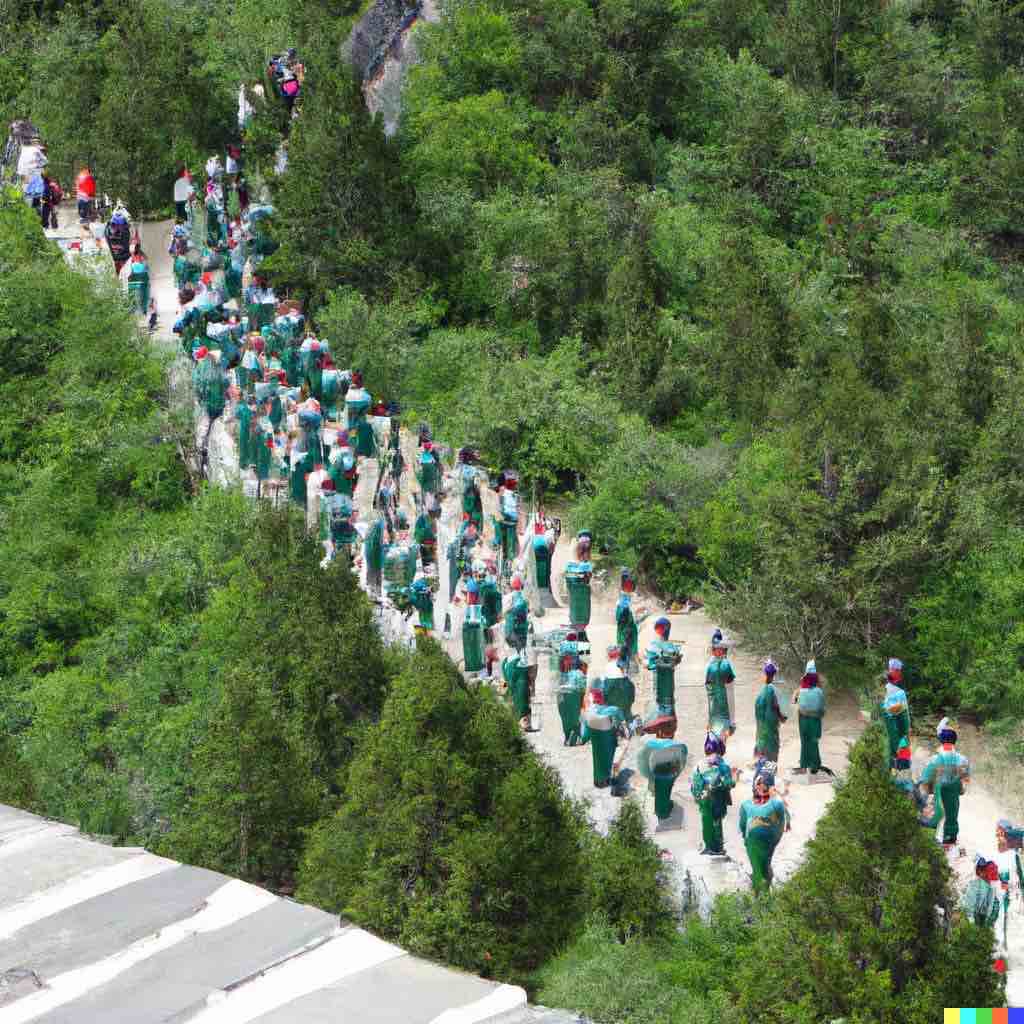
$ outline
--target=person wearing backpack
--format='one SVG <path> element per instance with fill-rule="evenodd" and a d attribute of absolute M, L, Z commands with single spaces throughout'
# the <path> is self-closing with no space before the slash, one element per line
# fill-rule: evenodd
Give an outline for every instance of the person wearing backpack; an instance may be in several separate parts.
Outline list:
<path fill-rule="evenodd" d="M 121 271 L 131 254 L 131 230 L 126 211 L 119 206 L 114 212 L 104 231 L 104 236 L 107 242 L 115 269 L 115 275 L 120 275 Z"/>
<path fill-rule="evenodd" d="M 44 175 L 44 180 L 47 185 L 47 192 L 45 198 L 48 216 L 44 218 L 43 223 L 44 228 L 48 227 L 55 230 L 59 227 L 58 221 L 57 210 L 64 197 L 63 191 L 59 183 L 54 179 Z"/>

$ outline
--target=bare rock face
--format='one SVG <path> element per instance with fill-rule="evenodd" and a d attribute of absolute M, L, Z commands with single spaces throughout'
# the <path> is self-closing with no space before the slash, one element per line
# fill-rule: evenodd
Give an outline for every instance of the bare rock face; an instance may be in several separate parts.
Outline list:
<path fill-rule="evenodd" d="M 372 78 L 378 70 L 398 37 L 418 15 L 421 7 L 421 0 L 376 0 L 354 27 L 343 48 L 342 56 L 351 62 L 364 80 Z"/>

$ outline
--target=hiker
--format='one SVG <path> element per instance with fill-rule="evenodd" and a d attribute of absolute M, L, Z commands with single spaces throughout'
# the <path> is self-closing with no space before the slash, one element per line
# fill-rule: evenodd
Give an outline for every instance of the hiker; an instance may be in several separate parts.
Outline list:
<path fill-rule="evenodd" d="M 522 591 L 524 581 L 517 575 L 511 580 L 511 595 L 505 615 L 505 639 L 507 644 L 519 653 L 524 653 L 529 632 L 529 608 Z"/>
<path fill-rule="evenodd" d="M 113 212 L 104 232 L 105 237 L 115 269 L 115 276 L 119 276 L 124 265 L 128 260 L 131 254 L 131 227 L 127 212 L 120 204 Z"/>
<path fill-rule="evenodd" d="M 322 357 L 322 365 L 320 373 L 320 399 L 323 403 L 325 416 L 328 421 L 336 421 L 340 419 L 340 403 L 347 391 L 349 379 L 347 374 L 337 368 L 334 364 L 329 354 L 325 353 Z"/>
<path fill-rule="evenodd" d="M 724 739 L 709 730 L 704 746 L 704 758 L 696 765 L 691 781 L 691 792 L 698 805 L 702 823 L 703 855 L 725 855 L 723 821 L 732 802 L 731 789 L 736 785 L 732 770 L 724 759 L 726 750 Z"/>
<path fill-rule="evenodd" d="M 482 473 L 477 466 L 479 455 L 474 448 L 464 447 L 459 450 L 457 472 L 463 513 L 468 514 L 479 530 L 483 530 L 483 503 L 480 489 Z"/>
<path fill-rule="evenodd" d="M 591 587 L 592 569 L 591 554 L 592 536 L 590 530 L 581 530 L 577 535 L 574 554 L 575 558 L 567 564 L 565 571 L 565 580 L 569 601 L 569 620 L 574 629 L 586 639 L 586 628 L 590 621 L 591 613 Z"/>
<path fill-rule="evenodd" d="M 754 795 L 741 805 L 739 816 L 739 831 L 743 837 L 752 872 L 752 886 L 755 894 L 764 894 L 770 889 L 773 877 L 771 862 L 776 847 L 784 831 L 789 831 L 791 827 L 789 812 L 784 802 L 774 791 L 775 779 L 772 773 L 763 770 L 754 780 Z"/>
<path fill-rule="evenodd" d="M 195 351 L 195 366 L 193 370 L 193 384 L 194 394 L 203 407 L 206 414 L 211 422 L 221 415 L 225 406 L 226 389 L 223 372 L 214 355 L 204 345 Z"/>
<path fill-rule="evenodd" d="M 591 744 L 593 776 L 594 788 L 606 788 L 611 785 L 614 768 L 614 759 L 617 743 L 619 726 L 623 723 L 622 710 L 612 705 L 601 704 L 593 705 L 585 711 L 582 717 L 582 740 Z"/>
<path fill-rule="evenodd" d="M 357 463 L 353 450 L 345 443 L 347 439 L 343 433 L 338 435 L 329 460 L 328 471 L 331 478 L 334 482 L 337 493 L 353 498 L 359 477 Z"/>
<path fill-rule="evenodd" d="M 371 396 L 363 386 L 363 372 L 359 369 L 351 369 L 350 383 L 345 396 L 346 424 L 349 435 L 349 442 L 358 456 L 375 457 L 377 453 L 376 439 L 372 427 L 366 418 L 372 402 Z"/>
<path fill-rule="evenodd" d="M 419 574 L 409 589 L 410 604 L 418 611 L 418 624 L 416 628 L 417 632 L 423 634 L 431 632 L 434 628 L 434 595 L 430 580 Z"/>
<path fill-rule="evenodd" d="M 501 663 L 502 676 L 507 686 L 508 695 L 511 701 L 513 709 L 523 731 L 529 731 L 531 726 L 531 715 L 530 688 L 527 659 L 521 650 L 505 659 Z"/>
<path fill-rule="evenodd" d="M 563 675 L 556 685 L 556 703 L 563 731 L 563 746 L 575 746 L 582 743 L 581 726 L 581 713 L 587 686 L 586 676 L 580 668 L 573 668 Z"/>
<path fill-rule="evenodd" d="M 45 186 L 41 215 L 44 229 L 49 228 L 55 230 L 59 227 L 57 211 L 64 198 L 63 190 L 57 180 L 51 177 L 43 171 L 43 178 Z"/>
<path fill-rule="evenodd" d="M 255 442 L 253 434 L 256 410 L 254 397 L 250 394 L 243 394 L 235 406 L 235 417 L 238 429 L 238 462 L 239 468 L 242 472 L 255 464 Z"/>
<path fill-rule="evenodd" d="M 386 486 L 378 492 L 376 513 L 372 523 L 366 533 L 363 547 L 367 586 L 371 594 L 379 594 L 382 586 L 383 550 L 387 518 L 386 510 L 388 497 Z"/>
<path fill-rule="evenodd" d="M 535 573 L 534 577 L 538 588 L 550 590 L 551 586 L 551 564 L 556 541 L 555 531 L 548 524 L 544 516 L 540 514 L 535 521 L 532 545 Z"/>
<path fill-rule="evenodd" d="M 425 572 L 436 564 L 436 550 L 437 536 L 434 521 L 426 511 L 421 508 L 414 521 L 413 538 L 419 548 L 420 560 Z"/>
<path fill-rule="evenodd" d="M 128 292 L 138 313 L 143 315 L 149 310 L 150 296 L 150 274 L 148 262 L 140 246 L 136 245 L 127 265 L 127 284 Z"/>
<path fill-rule="evenodd" d="M 754 749 L 754 758 L 763 757 L 778 763 L 780 747 L 779 725 L 789 720 L 781 712 L 778 694 L 774 684 L 777 668 L 770 658 L 763 666 L 763 686 L 755 701 L 755 711 L 756 729 Z"/>
<path fill-rule="evenodd" d="M 96 195 L 96 182 L 87 165 L 83 167 L 76 179 L 76 195 L 79 220 L 82 225 L 87 225 L 96 219 L 95 201 Z"/>
<path fill-rule="evenodd" d="M 320 499 L 322 492 L 322 484 L 327 475 L 324 469 L 320 452 L 314 452 L 313 457 L 314 463 L 312 472 L 306 473 L 306 527 L 308 533 L 315 533 L 319 532 L 320 516 Z M 306 447 L 307 453 L 311 451 L 310 447 Z"/>
<path fill-rule="evenodd" d="M 1008 819 L 1002 818 L 997 821 L 996 828 L 997 849 L 999 854 L 999 876 L 1001 885 L 1004 920 L 1004 946 L 1009 911 L 1011 886 L 1015 885 L 1019 895 L 1024 895 L 1024 862 L 1022 862 L 1022 847 L 1024 847 L 1024 828 L 1015 828 Z"/>
<path fill-rule="evenodd" d="M 814 659 L 806 663 L 805 672 L 793 697 L 793 703 L 798 705 L 798 721 L 800 741 L 800 757 L 799 766 L 794 770 L 794 774 L 804 774 L 808 771 L 814 775 L 823 769 L 829 776 L 833 774 L 831 770 L 822 765 L 819 745 L 822 732 L 822 723 L 826 709 L 825 696 L 820 684 Z"/>
<path fill-rule="evenodd" d="M 941 747 L 928 762 L 919 781 L 919 785 L 934 798 L 934 810 L 931 817 L 921 816 L 920 822 L 924 827 L 935 829 L 943 821 L 943 833 L 942 844 L 947 851 L 955 846 L 959 833 L 959 824 L 958 820 L 960 799 L 970 778 L 970 767 L 968 759 L 955 750 L 958 735 L 954 723 L 944 717 L 938 725 L 937 732 Z"/>
<path fill-rule="evenodd" d="M 604 702 L 617 707 L 621 710 L 624 724 L 632 728 L 634 718 L 633 703 L 636 697 L 635 686 L 624 670 L 623 650 L 618 644 L 607 647 L 608 660 L 602 677 L 593 684 L 602 690 Z"/>
<path fill-rule="evenodd" d="M 680 645 L 670 642 L 671 622 L 667 617 L 660 617 L 654 624 L 655 636 L 645 653 L 645 664 L 653 676 L 656 717 L 676 717 L 675 684 L 675 671 L 682 659 L 682 653 Z"/>
<path fill-rule="evenodd" d="M 251 282 L 244 291 L 244 299 L 249 320 L 249 330 L 258 332 L 262 327 L 272 324 L 277 304 L 277 299 L 265 276 L 261 274 L 254 274 Z"/>
<path fill-rule="evenodd" d="M 722 737 L 734 735 L 736 728 L 732 710 L 733 705 L 731 688 L 735 678 L 735 673 L 727 655 L 729 645 L 719 629 L 712 638 L 712 656 L 705 670 L 705 684 L 708 708 L 708 730 Z"/>
<path fill-rule="evenodd" d="M 635 590 L 635 582 L 631 572 L 624 568 L 620 574 L 620 595 L 615 609 L 616 641 L 621 651 L 620 659 L 623 670 L 628 676 L 631 672 L 638 652 L 638 623 L 632 608 L 632 596 Z"/>
<path fill-rule="evenodd" d="M 416 473 L 416 481 L 419 485 L 422 504 L 431 518 L 435 519 L 441 516 L 441 488 L 444 473 L 433 441 L 424 441 L 420 451 Z M 462 522 L 471 524 L 476 532 L 476 522 L 464 512 Z"/>
<path fill-rule="evenodd" d="M 480 600 L 484 625 L 489 635 L 501 618 L 503 601 L 493 563 L 489 562 L 480 582 Z"/>
<path fill-rule="evenodd" d="M 660 821 L 670 817 L 675 805 L 671 798 L 672 789 L 676 781 L 685 769 L 688 755 L 688 747 L 683 743 L 670 739 L 648 738 L 639 752 L 637 763 L 640 774 L 648 780 L 649 791 L 654 795 L 654 806 L 655 814 Z"/>
<path fill-rule="evenodd" d="M 979 854 L 975 862 L 975 878 L 971 880 L 960 900 L 960 909 L 968 920 L 981 927 L 994 928 L 999 915 L 999 900 L 993 885 L 1000 879 L 997 865 Z"/>
<path fill-rule="evenodd" d="M 915 804 L 915 808 L 919 812 L 923 809 L 925 801 L 921 797 L 918 789 L 914 783 L 912 772 L 912 754 L 908 737 L 903 737 L 899 741 L 890 770 L 890 774 L 895 787 Z"/>
<path fill-rule="evenodd" d="M 463 619 L 462 628 L 462 638 L 464 667 L 466 672 L 479 673 L 485 669 L 485 657 L 483 627 L 481 608 L 478 602 L 472 602 L 468 600 Z"/>
<path fill-rule="evenodd" d="M 888 742 L 890 765 L 892 767 L 900 740 L 905 737 L 909 740 L 911 724 L 907 694 L 901 685 L 903 680 L 903 664 L 899 659 L 889 658 L 885 681 L 885 691 L 881 705 L 883 722 L 885 726 Z"/>
<path fill-rule="evenodd" d="M 354 522 L 354 511 L 351 497 L 336 493 L 333 479 L 328 476 L 323 479 L 321 486 L 323 493 L 321 500 L 321 538 L 330 542 L 329 557 L 333 559 L 339 552 L 351 560 L 353 547 L 359 538 Z"/>
<path fill-rule="evenodd" d="M 226 244 L 227 236 L 226 217 L 221 186 L 212 179 L 207 184 L 205 205 L 206 215 L 206 243 L 209 248 L 216 250 L 222 245 Z"/>
<path fill-rule="evenodd" d="M 195 189 L 193 185 L 190 173 L 184 165 L 180 165 L 173 186 L 173 198 L 175 209 L 175 217 L 178 224 L 184 224 L 190 220 L 189 209 L 195 195 Z"/>
<path fill-rule="evenodd" d="M 518 538 L 520 511 L 520 497 L 518 493 L 518 473 L 511 469 L 506 469 L 500 474 L 497 491 L 499 514 L 494 520 L 496 546 L 500 549 L 501 554 L 502 576 L 507 577 L 512 570 L 512 566 L 519 553 Z"/>

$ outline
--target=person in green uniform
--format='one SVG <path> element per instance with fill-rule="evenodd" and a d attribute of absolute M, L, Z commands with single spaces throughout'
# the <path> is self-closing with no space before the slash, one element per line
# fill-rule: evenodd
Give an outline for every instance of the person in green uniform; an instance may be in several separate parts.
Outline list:
<path fill-rule="evenodd" d="M 613 705 L 595 704 L 585 711 L 582 717 L 582 737 L 584 742 L 589 742 L 591 746 L 594 787 L 599 788 L 606 788 L 611 785 L 614 766 L 614 758 L 617 745 L 618 731 L 623 722 L 621 710 Z"/>
<path fill-rule="evenodd" d="M 421 565 L 425 571 L 435 565 L 436 559 L 437 533 L 434 521 L 421 506 L 414 522 L 413 539 L 419 546 Z"/>
<path fill-rule="evenodd" d="M 621 652 L 621 661 L 624 671 L 629 675 L 637 655 L 639 630 L 638 623 L 632 608 L 632 596 L 635 590 L 635 582 L 631 572 L 624 568 L 620 575 L 620 594 L 615 611 L 616 633 L 616 642 Z"/>
<path fill-rule="evenodd" d="M 899 659 L 891 658 L 888 662 L 884 697 L 881 704 L 883 721 L 885 726 L 889 747 L 890 767 L 892 767 L 900 740 L 906 737 L 909 741 L 911 725 L 908 697 L 902 686 L 903 678 L 903 664 Z"/>
<path fill-rule="evenodd" d="M 788 810 L 782 799 L 774 793 L 775 780 L 774 775 L 766 770 L 755 776 L 753 796 L 741 805 L 739 817 L 739 829 L 744 841 L 751 866 L 753 890 L 757 894 L 764 894 L 770 889 L 773 877 L 771 862 L 776 847 L 784 831 L 789 831 L 791 826 Z"/>
<path fill-rule="evenodd" d="M 586 638 L 585 630 L 590 621 L 591 613 L 591 580 L 593 568 L 591 559 L 592 536 L 590 530 L 581 530 L 577 535 L 573 560 L 566 565 L 565 580 L 569 601 L 569 622 L 578 633 L 582 632 L 582 639 Z"/>
<path fill-rule="evenodd" d="M 735 673 L 727 656 L 728 644 L 719 632 L 716 639 L 712 639 L 712 657 L 705 670 L 705 684 L 708 707 L 708 730 L 723 737 L 734 735 L 736 726 L 733 720 L 729 688 L 735 679 Z"/>
<path fill-rule="evenodd" d="M 274 434 L 272 425 L 268 417 L 264 415 L 254 417 L 253 425 L 255 474 L 260 485 L 270 478 L 273 463 L 274 447 Z M 259 486 L 256 494 L 260 494 Z"/>
<path fill-rule="evenodd" d="M 725 760 L 725 741 L 713 732 L 709 732 L 704 745 L 704 758 L 696 765 L 691 781 L 691 792 L 697 804 L 701 816 L 703 847 L 701 853 L 707 855 L 725 855 L 723 821 L 732 802 L 731 791 L 735 784 L 734 773 Z"/>
<path fill-rule="evenodd" d="M 622 713 L 624 723 L 628 728 L 632 728 L 634 719 L 633 705 L 636 695 L 635 686 L 623 670 L 623 651 L 617 644 L 607 647 L 608 661 L 600 680 L 595 680 L 594 685 L 603 691 L 605 703 L 618 707 Z"/>
<path fill-rule="evenodd" d="M 377 453 L 376 439 L 367 417 L 372 401 L 371 396 L 363 386 L 363 375 L 361 370 L 353 369 L 350 374 L 350 385 L 345 394 L 346 423 L 349 433 L 350 443 L 359 457 L 376 457 Z"/>
<path fill-rule="evenodd" d="M 434 592 L 430 581 L 420 574 L 414 581 L 410 589 L 410 597 L 411 603 L 418 613 L 418 632 L 425 634 L 431 632 L 434 628 Z"/>
<path fill-rule="evenodd" d="M 981 927 L 994 928 L 998 919 L 1000 907 L 998 897 L 993 885 L 999 877 L 997 864 L 979 855 L 975 863 L 975 878 L 971 880 L 960 900 L 960 909 L 968 920 Z"/>
<path fill-rule="evenodd" d="M 661 820 L 669 818 L 675 806 L 671 797 L 673 785 L 685 769 L 688 755 L 688 750 L 685 744 L 671 739 L 649 738 L 639 752 L 637 761 L 639 773 L 648 780 L 649 791 L 654 795 L 655 814 Z"/>
<path fill-rule="evenodd" d="M 515 714 L 523 731 L 529 731 L 531 723 L 531 712 L 530 689 L 527 659 L 523 653 L 518 653 L 502 660 L 502 677 L 506 684 L 509 697 Z"/>
<path fill-rule="evenodd" d="M 505 613 L 505 639 L 507 644 L 514 649 L 521 652 L 525 650 L 527 640 L 529 632 L 529 606 L 523 594 L 523 582 L 519 576 L 514 576 L 511 582 L 512 593 L 509 606 Z"/>
<path fill-rule="evenodd" d="M 556 701 L 563 732 L 563 746 L 575 746 L 582 743 L 581 713 L 587 686 L 586 674 L 578 668 L 574 668 L 563 675 L 556 688 Z"/>
<path fill-rule="evenodd" d="M 302 449 L 297 434 L 289 438 L 288 448 L 289 482 L 289 496 L 291 501 L 304 509 L 306 505 L 306 474 L 312 471 L 312 462 L 307 463 L 307 453 Z"/>
<path fill-rule="evenodd" d="M 754 760 L 762 757 L 770 761 L 778 762 L 779 758 L 780 743 L 779 726 L 788 720 L 781 712 L 778 694 L 774 684 L 777 668 L 770 659 L 763 665 L 763 685 L 755 701 L 755 709 L 756 731 L 754 749 Z"/>
<path fill-rule="evenodd" d="M 675 716 L 675 672 L 683 657 L 680 645 L 670 642 L 671 622 L 667 617 L 659 617 L 654 624 L 655 636 L 645 652 L 645 664 L 654 677 L 654 694 L 657 716 Z"/>
<path fill-rule="evenodd" d="M 547 524 L 543 517 L 539 517 L 535 522 L 532 549 L 535 571 L 535 577 L 538 588 L 550 590 L 551 584 L 551 563 L 555 542 L 555 533 Z"/>
<path fill-rule="evenodd" d="M 226 400 L 226 390 L 223 372 L 213 356 L 205 346 L 200 346 L 195 353 L 196 364 L 193 373 L 193 386 L 196 397 L 211 422 L 222 414 Z"/>
<path fill-rule="evenodd" d="M 834 773 L 822 764 L 820 754 L 820 743 L 823 720 L 826 710 L 825 694 L 820 686 L 815 660 L 811 659 L 806 663 L 805 672 L 793 697 L 793 703 L 798 705 L 798 720 L 800 740 L 800 765 L 794 770 L 794 774 L 805 774 L 808 770 L 814 775 L 823 770 L 830 775 Z"/>
<path fill-rule="evenodd" d="M 244 470 L 255 463 L 255 447 L 253 433 L 255 410 L 254 403 L 250 396 L 243 395 L 237 403 L 235 409 L 235 416 L 238 426 L 238 451 L 239 469 Z"/>
<path fill-rule="evenodd" d="M 477 451 L 470 447 L 462 447 L 458 453 L 457 479 L 460 491 L 462 510 L 476 525 L 478 530 L 483 530 L 483 504 L 481 492 L 483 473 L 477 466 L 479 455 Z"/>
<path fill-rule="evenodd" d="M 139 247 L 135 245 L 135 250 L 129 261 L 127 282 L 128 292 L 136 311 L 140 314 L 144 314 L 148 311 L 150 294 L 150 275 L 149 266 L 145 256 Z"/>
<path fill-rule="evenodd" d="M 939 724 L 937 732 L 941 748 L 927 763 L 918 784 L 924 791 L 934 796 L 934 813 L 929 817 L 923 815 L 919 822 L 925 827 L 935 829 L 943 822 L 943 846 L 948 850 L 956 844 L 959 833 L 959 811 L 960 799 L 970 778 L 970 762 L 955 749 L 957 734 L 954 723 L 944 717 Z"/>
<path fill-rule="evenodd" d="M 507 579 L 512 571 L 512 567 L 519 552 L 519 543 L 518 539 L 521 504 L 518 488 L 519 480 L 517 471 L 505 468 L 500 475 L 497 488 L 498 506 L 498 516 L 494 518 L 495 544 L 500 549 L 502 577 Z"/>
<path fill-rule="evenodd" d="M 483 624 L 481 613 L 481 608 L 479 604 L 468 604 L 465 610 L 462 626 L 462 637 L 464 668 L 467 673 L 481 672 L 485 666 Z"/>
<path fill-rule="evenodd" d="M 502 597 L 495 572 L 488 566 L 485 570 L 480 583 L 479 593 L 484 625 L 487 630 L 491 630 L 497 625 L 501 618 L 502 606 Z"/>
<path fill-rule="evenodd" d="M 354 452 L 345 442 L 348 438 L 342 433 L 332 448 L 328 466 L 329 475 L 334 482 L 337 492 L 353 499 L 358 481 L 358 469 Z"/>

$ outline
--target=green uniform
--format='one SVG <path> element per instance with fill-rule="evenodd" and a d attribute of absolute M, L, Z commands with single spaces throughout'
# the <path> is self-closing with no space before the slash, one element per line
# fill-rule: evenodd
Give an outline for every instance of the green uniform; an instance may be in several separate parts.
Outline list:
<path fill-rule="evenodd" d="M 708 706 L 708 728 L 720 736 L 726 736 L 735 730 L 735 724 L 732 720 L 727 687 L 731 685 L 735 678 L 735 673 L 728 659 L 724 657 L 715 657 L 710 660 L 705 673 L 705 684 Z"/>
<path fill-rule="evenodd" d="M 637 654 L 638 648 L 638 626 L 631 607 L 631 601 L 628 595 L 622 593 L 615 609 L 616 628 L 616 642 L 622 653 L 622 658 L 628 667 L 632 663 Z"/>
<path fill-rule="evenodd" d="M 502 663 L 502 675 L 508 687 L 508 693 L 515 714 L 518 719 L 529 717 L 531 708 L 528 672 L 528 666 L 524 655 L 518 655 L 505 659 Z"/>
<path fill-rule="evenodd" d="M 672 740 L 651 738 L 646 741 L 638 755 L 638 768 L 642 776 L 648 780 L 649 789 L 654 795 L 656 817 L 664 819 L 670 816 L 675 805 L 671 798 L 672 789 L 677 778 L 685 769 L 688 751 L 685 744 Z"/>
<path fill-rule="evenodd" d="M 252 433 L 253 409 L 243 400 L 238 403 L 236 410 L 236 417 L 238 425 L 238 444 L 239 468 L 243 470 L 254 463 L 254 445 Z"/>
<path fill-rule="evenodd" d="M 462 503 L 462 512 L 467 515 L 476 525 L 478 530 L 483 530 L 483 506 L 480 491 L 480 472 L 476 467 L 462 463 L 459 468 L 459 480 Z"/>
<path fill-rule="evenodd" d="M 551 567 L 551 550 L 545 537 L 541 535 L 535 535 L 533 539 L 533 551 L 535 567 L 535 576 L 538 588 L 550 589 L 551 581 L 550 577 Z"/>
<path fill-rule="evenodd" d="M 218 366 L 208 355 L 198 362 L 193 372 L 193 386 L 197 398 L 203 406 L 208 418 L 213 419 L 222 413 L 225 407 L 226 395 L 223 374 Z"/>
<path fill-rule="evenodd" d="M 351 444 L 358 456 L 371 457 L 376 456 L 376 443 L 372 428 L 367 420 L 367 415 L 372 403 L 370 394 L 363 388 L 350 386 L 345 396 L 346 420 Z"/>
<path fill-rule="evenodd" d="M 682 659 L 680 645 L 658 638 L 653 640 L 645 653 L 646 666 L 654 674 L 654 683 L 655 701 L 659 715 L 675 715 L 675 669 Z"/>
<path fill-rule="evenodd" d="M 603 686 L 606 702 L 621 709 L 625 722 L 631 722 L 634 716 L 632 706 L 636 695 L 635 687 L 631 680 L 615 665 L 609 665 L 606 669 L 603 681 Z"/>
<path fill-rule="evenodd" d="M 508 644 L 518 650 L 523 650 L 526 644 L 529 630 L 529 611 L 528 604 L 520 591 L 514 591 L 512 602 L 505 616 L 505 637 Z"/>
<path fill-rule="evenodd" d="M 812 687 L 800 687 L 798 699 L 798 718 L 800 742 L 800 758 L 799 767 L 815 773 L 821 768 L 820 741 L 822 734 L 822 724 L 826 708 L 825 694 L 819 685 Z"/>
<path fill-rule="evenodd" d="M 424 630 L 429 631 L 434 629 L 434 594 L 428 583 L 424 578 L 416 579 L 410 589 L 411 604 L 418 610 L 419 626 Z"/>
<path fill-rule="evenodd" d="M 964 791 L 964 780 L 970 777 L 969 760 L 952 748 L 941 750 L 930 759 L 919 782 L 934 793 L 934 815 L 929 819 L 922 819 L 921 823 L 926 827 L 935 829 L 944 820 L 942 841 L 946 844 L 952 844 L 957 841 L 959 830 L 958 818 L 960 798 Z"/>
<path fill-rule="evenodd" d="M 591 585 L 592 563 L 586 560 L 585 562 L 569 562 L 566 567 L 565 578 L 569 599 L 569 613 L 570 623 L 576 627 L 584 627 L 589 624 L 591 616 Z"/>
<path fill-rule="evenodd" d="M 483 626 L 480 605 L 471 605 L 466 608 L 462 626 L 462 635 L 464 664 L 466 672 L 477 672 L 483 669 L 484 665 Z"/>
<path fill-rule="evenodd" d="M 754 893 L 764 893 L 770 888 L 773 876 L 771 862 L 774 851 L 785 829 L 789 824 L 789 814 L 784 802 L 777 795 L 759 803 L 756 798 L 745 800 L 740 809 L 739 826 L 751 864 Z"/>
<path fill-rule="evenodd" d="M 611 782 L 617 739 L 617 730 L 622 721 L 621 709 L 610 705 L 602 705 L 590 709 L 583 717 L 583 740 L 591 744 L 594 786 L 600 788 L 606 787 Z"/>
<path fill-rule="evenodd" d="M 378 516 L 367 532 L 364 544 L 364 557 L 366 566 L 367 582 L 371 587 L 379 590 L 382 578 L 384 533 L 385 521 L 383 516 Z"/>
<path fill-rule="evenodd" d="M 724 854 L 723 820 L 732 801 L 731 790 L 735 784 L 731 769 L 725 761 L 717 755 L 708 755 L 696 766 L 691 781 L 691 792 L 698 805 L 701 817 L 704 848 L 708 853 Z"/>
<path fill-rule="evenodd" d="M 273 452 L 273 433 L 271 425 L 266 417 L 260 417 L 255 423 L 253 431 L 254 441 L 254 462 L 257 479 L 261 481 L 270 478 Z"/>
<path fill-rule="evenodd" d="M 894 764 L 896 751 L 899 747 L 900 739 L 909 738 L 911 725 L 908 700 L 905 691 L 891 683 L 886 684 L 886 694 L 881 705 L 882 709 L 882 719 L 886 729 L 889 749 L 890 767 Z"/>
<path fill-rule="evenodd" d="M 413 539 L 419 546 L 421 562 L 424 569 L 435 564 L 436 558 L 436 532 L 433 520 L 426 512 L 420 512 L 415 520 L 413 534 Z"/>
<path fill-rule="evenodd" d="M 493 575 L 488 574 L 480 585 L 480 601 L 484 626 L 489 629 L 497 625 L 501 617 L 502 598 L 496 579 Z"/>
<path fill-rule="evenodd" d="M 586 678 L 580 670 L 574 669 L 567 673 L 556 689 L 556 700 L 563 731 L 563 743 L 567 746 L 575 746 L 582 743 L 581 717 L 582 703 L 586 690 Z"/>
<path fill-rule="evenodd" d="M 128 291 L 134 302 L 137 312 L 143 314 L 148 310 L 150 294 L 150 278 L 148 266 L 145 262 L 134 262 L 130 262 L 128 281 Z"/>
<path fill-rule="evenodd" d="M 781 712 L 777 692 L 773 683 L 765 683 L 755 701 L 756 734 L 755 738 L 754 757 L 778 762 L 780 743 L 779 727 L 784 718 Z"/>
<path fill-rule="evenodd" d="M 967 918 L 977 925 L 984 927 L 994 928 L 999 914 L 999 901 L 992 885 L 983 878 L 975 877 L 969 884 L 960 901 L 960 907 Z"/>

